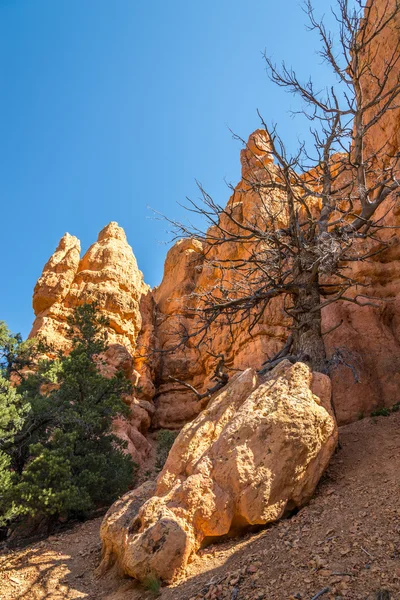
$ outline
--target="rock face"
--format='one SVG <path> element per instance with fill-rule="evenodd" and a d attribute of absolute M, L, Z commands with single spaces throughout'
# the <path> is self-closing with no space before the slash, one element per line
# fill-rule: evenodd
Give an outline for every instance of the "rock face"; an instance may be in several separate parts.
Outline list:
<path fill-rule="evenodd" d="M 341 323 L 339 327 L 324 337 L 329 357 L 339 349 L 345 351 L 345 361 L 354 367 L 358 381 L 350 368 L 340 364 L 332 373 L 333 399 L 339 424 L 349 423 L 383 406 L 391 406 L 397 402 L 400 383 L 400 248 L 397 230 L 388 230 L 391 240 L 391 248 L 384 253 L 373 257 L 367 262 L 350 264 L 348 275 L 368 285 L 368 295 L 381 300 L 376 307 L 370 306 L 360 307 L 344 301 L 328 307 L 322 311 L 323 331 L 330 331 Z M 215 275 L 205 269 L 200 244 L 189 239 L 178 243 L 168 252 L 162 284 L 154 291 L 158 314 L 157 336 L 159 347 L 165 350 L 175 345 L 178 326 L 184 325 L 190 333 L 191 323 L 183 318 L 188 295 L 193 292 L 199 294 L 215 285 Z M 175 378 L 189 383 L 201 392 L 209 387 L 216 360 L 209 355 L 206 348 L 199 349 L 194 346 L 187 348 L 178 348 L 161 359 L 157 380 L 155 425 L 163 427 L 179 427 L 198 414 L 204 406 L 189 389 L 170 379 Z M 235 328 L 233 336 L 226 330 L 213 326 L 210 330 L 214 355 L 223 354 L 230 369 L 259 368 L 263 361 L 283 347 L 287 334 L 288 319 L 279 300 L 273 300 L 250 336 L 245 325 Z M 257 210 L 257 199 L 251 190 L 246 190 L 246 183 L 242 180 L 238 185 L 230 201 L 237 203 L 238 211 Z M 240 250 L 220 247 L 219 260 L 243 258 Z M 400 208 L 395 208 L 386 220 L 386 224 L 400 227 Z M 261 160 L 269 160 L 267 155 Z"/>
<path fill-rule="evenodd" d="M 397 402 L 400 379 L 400 324 L 399 319 L 400 297 L 400 249 L 398 229 L 389 229 L 384 233 L 391 246 L 387 251 L 363 263 L 352 263 L 348 272 L 349 276 L 369 285 L 368 294 L 380 300 L 377 307 L 368 306 L 361 308 L 347 302 L 333 305 L 323 313 L 324 329 L 328 330 L 342 321 L 342 326 L 326 337 L 327 350 L 331 353 L 337 348 L 345 348 L 349 354 L 349 358 L 357 370 L 360 382 L 356 384 L 351 370 L 343 367 L 332 373 L 333 392 L 339 423 L 349 423 L 377 408 L 391 406 Z M 400 147 L 400 107 L 386 113 L 370 130 L 365 145 L 365 156 L 370 157 L 377 153 L 379 168 L 383 168 L 388 157 L 396 154 Z M 400 19 L 399 15 L 390 26 L 385 26 L 375 41 L 369 57 L 369 65 L 382 81 L 389 61 L 398 50 Z M 368 0 L 367 5 L 371 10 L 371 22 L 379 22 L 395 8 L 395 0 Z M 384 225 L 400 227 L 400 214 L 398 199 L 394 198 L 394 209 L 385 216 L 388 207 L 381 206 L 376 217 L 382 217 Z M 365 75 L 364 92 L 369 101 L 378 92 L 378 80 Z M 389 77 L 389 85 L 394 86 L 398 80 L 400 67 L 398 60 Z"/>
<path fill-rule="evenodd" d="M 325 336 L 327 352 L 330 357 L 338 350 L 345 351 L 345 362 L 351 364 L 354 371 L 342 364 L 332 372 L 333 399 L 339 424 L 349 423 L 379 407 L 391 406 L 397 402 L 400 382 L 400 246 L 397 231 L 388 229 L 386 234 L 391 243 L 389 251 L 373 257 L 367 262 L 350 264 L 347 275 L 369 285 L 368 294 L 380 300 L 377 307 L 367 306 L 363 308 L 344 302 L 329 306 L 322 312 L 323 330 L 328 332 L 341 323 L 340 327 Z M 158 307 L 158 341 L 161 349 L 173 346 L 173 336 L 187 300 L 183 295 L 192 292 L 200 294 L 216 285 L 218 274 L 208 272 L 202 260 L 202 249 L 193 242 L 177 242 L 167 256 L 163 281 L 154 294 Z M 187 388 L 172 381 L 171 377 L 185 381 L 201 391 L 209 387 L 215 362 L 206 350 L 193 348 L 178 349 L 161 362 L 158 377 L 155 423 L 159 426 L 180 426 L 201 411 L 203 406 Z M 250 367 L 259 368 L 262 362 L 282 348 L 287 335 L 286 327 L 288 323 L 279 301 L 274 301 L 268 307 L 260 321 L 249 336 L 245 325 L 235 328 L 232 337 L 226 329 L 210 328 L 214 354 L 224 354 L 227 366 L 233 370 Z M 251 134 L 246 149 L 241 152 L 242 178 L 229 201 L 235 208 L 237 218 L 259 212 L 262 208 L 260 198 L 251 188 L 248 181 L 262 182 L 266 176 L 265 165 L 273 172 L 266 133 L 262 129 Z M 386 154 L 393 155 L 400 149 L 400 108 L 395 108 L 371 128 L 366 144 L 366 157 L 376 153 L 384 164 Z M 400 18 L 389 27 L 384 27 L 374 42 L 370 55 L 372 70 L 382 78 L 388 61 L 398 49 Z M 372 7 L 372 22 L 377 22 L 395 6 L 395 0 L 370 2 L 366 4 Z M 217 251 L 216 260 L 243 259 L 246 249 L 223 245 Z M 397 203 L 393 211 L 385 217 L 385 225 L 400 226 L 400 210 Z M 364 80 L 364 92 L 370 99 L 377 92 L 378 80 Z M 400 65 L 397 60 L 389 85 L 394 85 L 399 75 Z M 377 215 L 382 218 L 386 209 L 383 205 Z M 190 321 L 180 320 L 191 331 Z"/>
<path fill-rule="evenodd" d="M 33 300 L 33 308 L 36 315 L 42 314 L 54 304 L 63 301 L 68 293 L 73 281 L 79 265 L 81 248 L 79 240 L 76 237 L 66 233 L 61 239 L 56 250 L 44 267 L 42 274 L 37 283 L 34 289 Z"/>
<path fill-rule="evenodd" d="M 152 575 L 168 582 L 174 579 L 186 564 L 190 556 L 206 542 L 247 526 L 272 522 L 308 502 L 337 444 L 337 429 L 330 405 L 330 382 L 328 377 L 316 373 L 315 380 L 321 399 L 312 393 L 313 377 L 308 367 L 302 363 L 292 364 L 285 360 L 273 370 L 267 378 L 260 380 L 253 369 L 248 369 L 234 377 L 226 387 L 212 399 L 208 407 L 191 423 L 185 426 L 176 440 L 157 482 L 155 494 L 146 500 L 148 490 L 140 488 L 128 494 L 115 504 L 106 515 L 101 530 L 105 563 L 115 555 L 123 572 L 142 581 Z"/>
<path fill-rule="evenodd" d="M 197 349 L 194 339 L 190 347 L 180 347 L 166 355 L 160 364 L 156 400 L 155 425 L 162 427 L 180 427 L 202 410 L 203 406 L 188 389 L 174 382 L 171 378 L 182 380 L 192 385 L 200 391 L 210 387 L 215 367 L 215 355 L 224 355 L 226 363 L 232 374 L 238 369 L 259 368 L 266 357 L 277 352 L 286 341 L 288 321 L 285 317 L 280 301 L 272 301 L 250 336 L 246 323 L 232 327 L 232 331 L 215 323 L 210 328 L 208 336 L 212 343 Z M 221 275 L 218 269 L 212 269 L 204 260 L 204 249 L 201 243 L 195 240 L 183 240 L 176 243 L 169 252 L 166 259 L 163 280 L 153 293 L 157 306 L 157 335 L 160 348 L 166 350 L 177 345 L 177 333 L 183 326 L 190 334 L 193 330 L 193 319 L 185 319 L 184 315 L 190 293 L 202 295 L 206 289 L 215 289 Z M 258 130 L 249 137 L 248 147 L 241 152 L 242 178 L 228 202 L 234 208 L 236 220 L 250 219 L 251 214 L 259 213 L 262 209 L 259 195 L 251 184 L 251 179 L 269 183 L 270 174 L 274 171 L 271 158 L 267 133 L 263 130 Z M 214 247 L 207 257 L 222 265 L 224 261 L 245 259 L 249 251 L 248 245 L 225 244 Z M 210 344 L 213 355 L 209 354 Z M 225 277 L 231 277 L 229 272 Z"/>
<path fill-rule="evenodd" d="M 216 362 L 205 347 L 200 349 L 193 344 L 185 348 L 176 347 L 176 330 L 183 327 L 191 334 L 193 323 L 185 315 L 185 308 L 192 292 L 200 294 L 218 285 L 219 271 L 210 269 L 204 262 L 202 245 L 196 240 L 180 240 L 168 251 L 162 283 L 152 291 L 145 285 L 123 230 L 111 222 L 100 234 L 98 240 L 80 260 L 79 240 L 66 234 L 45 267 L 34 291 L 35 321 L 31 335 L 40 334 L 59 348 L 66 348 L 65 319 L 73 307 L 85 301 L 96 299 L 102 312 L 110 319 L 109 339 L 111 343 L 123 345 L 133 358 L 132 378 L 142 389 L 141 398 L 147 401 L 154 399 L 155 412 L 151 419 L 154 427 L 179 428 L 199 414 L 207 400 L 200 402 L 188 388 L 174 380 L 178 379 L 192 385 L 201 392 L 210 387 Z M 345 302 L 327 307 L 322 313 L 324 331 L 331 331 L 339 322 L 343 324 L 324 337 L 329 356 L 339 349 L 347 349 L 346 362 L 351 363 L 357 372 L 357 383 L 352 370 L 342 364 L 332 373 L 333 399 L 339 424 L 349 423 L 379 407 L 392 405 L 397 402 L 400 379 L 400 247 L 396 231 L 388 230 L 387 235 L 392 237 L 390 249 L 383 254 L 371 257 L 370 262 L 350 264 L 348 275 L 370 285 L 369 294 L 383 300 L 379 307 L 368 306 L 361 308 Z M 233 335 L 226 329 L 213 326 L 208 333 L 213 343 L 214 355 L 223 354 L 229 374 L 251 367 L 258 368 L 265 359 L 278 351 L 286 341 L 288 320 L 279 301 L 272 301 L 250 335 L 245 325 L 234 327 Z M 249 183 L 253 180 L 261 182 L 274 171 L 265 130 L 256 130 L 250 137 L 246 147 L 241 153 L 242 177 L 229 200 L 238 220 L 261 211 L 259 195 Z M 400 148 L 400 108 L 390 112 L 371 129 L 365 148 L 368 154 L 381 151 L 393 153 Z M 394 26 L 383 30 L 375 41 L 376 47 L 371 53 L 375 71 L 381 75 L 398 42 L 398 29 Z M 214 260 L 244 259 L 246 249 L 225 245 L 215 250 Z M 397 206 L 386 218 L 386 224 L 400 226 L 400 210 Z M 378 0 L 372 5 L 377 12 L 376 20 L 383 11 L 395 5 L 393 0 L 386 4 Z M 377 81 L 365 81 L 365 93 L 372 95 Z M 148 351 L 155 348 L 170 352 L 153 355 Z M 397 78 L 400 67 L 398 63 L 392 77 Z"/>
<path fill-rule="evenodd" d="M 146 434 L 151 424 L 151 420 L 154 413 L 154 407 L 151 401 L 131 395 L 126 395 L 123 399 L 130 409 L 130 413 L 129 420 L 121 417 L 114 420 L 113 425 L 114 433 L 127 442 L 127 450 L 131 455 L 134 461 L 139 465 L 143 464 L 151 450 L 151 445 L 147 439 Z M 134 370 L 134 359 L 124 346 L 120 344 L 111 344 L 104 353 L 98 356 L 98 367 L 101 373 L 106 377 L 112 377 L 119 371 L 124 372 L 127 377 L 135 384 L 140 380 L 138 372 Z"/>

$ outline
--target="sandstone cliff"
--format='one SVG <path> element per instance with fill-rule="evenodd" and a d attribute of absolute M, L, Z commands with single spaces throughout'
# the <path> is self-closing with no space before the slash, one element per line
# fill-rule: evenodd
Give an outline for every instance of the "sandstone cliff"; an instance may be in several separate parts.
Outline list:
<path fill-rule="evenodd" d="M 342 364 L 332 372 L 333 398 L 339 424 L 349 423 L 379 407 L 390 406 L 397 402 L 400 379 L 400 324 L 399 319 L 400 297 L 400 247 L 396 229 L 387 229 L 386 238 L 391 241 L 389 250 L 362 263 L 351 262 L 347 275 L 369 285 L 368 294 L 378 299 L 377 306 L 360 307 L 344 302 L 329 306 L 323 312 L 323 330 L 327 332 L 341 323 L 340 327 L 325 336 L 326 349 L 331 357 L 337 349 L 344 350 L 352 369 Z M 200 248 L 189 242 L 178 242 L 167 256 L 163 281 L 155 293 L 159 314 L 158 339 L 161 347 L 172 345 L 171 336 L 177 325 L 177 315 L 182 313 L 186 302 L 184 295 L 190 291 L 199 294 L 215 285 L 218 274 L 207 271 L 202 263 Z M 188 389 L 170 381 L 172 377 L 188 382 L 201 391 L 209 385 L 214 362 L 206 351 L 176 349 L 171 360 L 165 358 L 159 370 L 155 422 L 165 427 L 167 423 L 176 426 L 201 410 L 202 406 Z M 233 370 L 258 366 L 281 347 L 286 336 L 286 319 L 279 300 L 270 304 L 250 336 L 245 326 L 234 328 L 233 337 L 225 330 L 214 329 L 211 333 L 214 354 L 225 354 L 227 366 Z M 242 178 L 229 201 L 235 208 L 235 216 L 239 219 L 262 209 L 262 201 L 249 184 L 250 180 L 262 182 L 265 177 L 265 165 L 273 174 L 266 133 L 259 129 L 251 135 L 245 149 L 241 152 Z M 400 107 L 390 111 L 370 129 L 366 146 L 366 156 L 376 155 L 379 169 L 385 166 L 385 156 L 395 154 L 400 149 Z M 383 79 L 389 60 L 398 49 L 400 24 L 398 19 L 388 27 L 384 27 L 374 41 L 368 57 L 373 72 Z M 220 247 L 215 259 L 223 261 L 245 257 L 246 249 L 225 245 Z M 400 227 L 400 210 L 397 202 L 390 214 L 384 216 L 386 209 L 382 206 L 378 214 L 386 225 Z M 395 0 L 388 2 L 367 2 L 373 12 L 371 22 L 379 22 L 383 11 L 394 8 Z M 377 91 L 378 80 L 365 71 L 364 92 L 371 99 Z M 400 67 L 398 59 L 390 75 L 390 85 L 394 85 L 399 77 Z"/>
<path fill-rule="evenodd" d="M 205 348 L 200 350 L 193 345 L 186 348 L 175 348 L 177 327 L 186 327 L 190 334 L 192 323 L 182 315 L 190 294 L 203 292 L 218 283 L 218 272 L 205 268 L 202 245 L 196 240 L 179 241 L 168 251 L 162 283 L 152 292 L 146 286 L 123 232 L 114 222 L 100 233 L 98 240 L 80 260 L 79 240 L 66 234 L 46 266 L 35 288 L 34 303 L 36 318 L 31 335 L 39 334 L 58 347 L 66 347 L 64 333 L 65 319 L 70 310 L 80 302 L 96 299 L 101 309 L 110 320 L 109 342 L 123 345 L 134 359 L 131 376 L 142 386 L 143 400 L 154 400 L 153 427 L 178 428 L 193 418 L 205 407 L 188 388 L 172 380 L 177 379 L 187 382 L 201 391 L 209 387 L 216 361 Z M 331 356 L 337 348 L 346 348 L 349 361 L 357 371 L 358 383 L 351 369 L 341 364 L 332 374 L 333 399 L 339 424 L 350 422 L 379 407 L 392 405 L 397 401 L 400 382 L 400 247 L 396 233 L 388 230 L 387 236 L 392 238 L 390 250 L 363 263 L 353 263 L 348 267 L 361 282 L 370 284 L 370 294 L 385 301 L 378 306 L 360 308 L 349 303 L 334 304 L 323 311 L 323 327 L 326 332 L 343 323 L 325 337 L 328 352 Z M 287 335 L 287 320 L 279 301 L 273 301 L 250 336 L 245 326 L 236 327 L 232 335 L 216 326 L 210 330 L 214 354 L 224 354 L 231 376 L 239 369 L 256 368 L 281 347 Z M 241 153 L 242 177 L 229 201 L 239 219 L 261 209 L 259 196 L 248 182 L 252 179 L 262 180 L 265 166 L 273 170 L 265 130 L 258 130 L 250 136 L 247 146 Z M 400 109 L 395 109 L 371 129 L 368 141 L 369 151 L 392 150 L 400 148 Z M 388 56 L 393 52 L 398 41 L 398 30 L 385 28 L 375 42 L 376 50 L 371 55 L 376 71 L 382 73 Z M 243 257 L 246 250 L 223 245 L 216 259 L 225 260 Z M 386 218 L 386 224 L 400 226 L 400 209 L 396 207 Z M 365 85 L 366 93 L 372 94 L 377 83 L 372 80 Z M 149 355 L 149 348 L 170 352 Z M 382 10 L 383 3 L 376 2 L 376 11 Z M 398 64 L 392 77 L 397 77 L 400 68 Z"/>
<path fill-rule="evenodd" d="M 367 306 L 363 308 L 344 302 L 329 306 L 323 312 L 323 331 L 329 331 L 341 322 L 343 324 L 325 337 L 328 354 L 332 355 L 338 349 L 345 349 L 348 363 L 355 367 L 357 382 L 353 370 L 341 364 L 332 373 L 334 403 L 339 424 L 351 422 L 379 407 L 393 405 L 397 400 L 400 381 L 400 331 L 399 327 L 400 289 L 400 247 L 395 230 L 387 230 L 391 240 L 390 250 L 363 263 L 352 262 L 348 275 L 370 285 L 368 294 L 384 301 L 377 307 Z M 163 281 L 154 293 L 158 309 L 158 340 L 160 347 L 165 349 L 174 345 L 174 332 L 182 319 L 189 292 L 199 293 L 214 286 L 218 275 L 203 267 L 201 249 L 198 242 L 183 241 L 176 244 L 167 255 Z M 193 348 L 178 349 L 163 359 L 159 370 L 155 422 L 159 426 L 178 426 L 199 412 L 203 406 L 188 389 L 172 381 L 171 377 L 188 382 L 201 391 L 209 385 L 216 360 L 208 354 L 207 349 L 200 350 Z M 279 299 L 271 303 L 250 336 L 245 325 L 235 328 L 232 336 L 215 326 L 211 333 L 214 354 L 224 354 L 231 372 L 249 367 L 259 368 L 263 361 L 281 348 L 287 335 L 286 326 L 288 322 Z M 248 185 L 250 162 L 246 150 L 242 152 L 242 180 L 235 189 L 229 202 L 235 203 L 238 215 L 260 210 L 260 198 Z M 225 245 L 220 247 L 217 260 L 237 259 L 245 256 L 246 249 L 230 248 Z M 386 219 L 387 224 L 400 226 L 400 212 L 396 207 Z M 261 148 L 266 133 L 260 130 L 250 136 L 248 147 L 257 139 L 257 147 Z M 269 161 L 268 148 L 263 155 L 258 151 L 261 162 Z M 262 181 L 263 173 L 261 168 L 255 176 Z M 183 321 L 184 325 L 190 329 L 190 323 Z"/>

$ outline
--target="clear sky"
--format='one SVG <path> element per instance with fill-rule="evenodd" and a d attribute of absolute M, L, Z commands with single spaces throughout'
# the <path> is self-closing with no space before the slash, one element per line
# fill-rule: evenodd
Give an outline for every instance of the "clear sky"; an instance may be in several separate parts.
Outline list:
<path fill-rule="evenodd" d="M 305 16 L 296 0 L 91 0 L 0 0 L 0 128 L 1 252 L 2 259 L 0 316 L 13 330 L 28 335 L 33 319 L 31 304 L 32 291 L 44 265 L 66 231 L 80 238 L 84 252 L 96 239 L 100 229 L 113 219 L 124 227 L 146 281 L 152 286 L 160 283 L 167 246 L 166 224 L 153 219 L 148 206 L 175 218 L 183 215 L 178 205 L 187 195 L 196 197 L 195 177 L 222 204 L 230 197 L 225 181 L 236 183 L 240 177 L 239 146 L 232 138 L 229 128 L 246 138 L 259 124 L 256 109 L 260 109 L 266 120 L 279 122 L 281 132 L 292 144 L 303 131 L 287 114 L 294 100 L 268 82 L 261 53 L 264 49 L 277 60 L 284 58 L 307 78 L 312 74 L 318 83 L 325 83 L 325 76 L 315 52 L 316 37 L 305 30 Z M 327 0 L 315 0 L 316 7 L 327 7 Z"/>

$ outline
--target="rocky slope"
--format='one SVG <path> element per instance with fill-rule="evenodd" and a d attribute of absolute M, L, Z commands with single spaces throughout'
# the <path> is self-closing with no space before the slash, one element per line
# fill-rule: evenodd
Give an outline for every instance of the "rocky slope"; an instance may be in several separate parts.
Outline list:
<path fill-rule="evenodd" d="M 369 418 L 340 428 L 341 449 L 333 456 L 329 467 L 310 504 L 289 520 L 283 520 L 256 533 L 250 533 L 240 539 L 230 539 L 202 550 L 186 568 L 185 578 L 168 587 L 161 587 L 159 600 L 233 600 L 310 600 L 317 593 L 328 588 L 321 600 L 376 600 L 378 590 L 389 590 L 391 600 L 400 599 L 400 491 L 398 477 L 400 470 L 400 412 L 387 417 Z M 121 579 L 114 571 L 101 578 L 95 574 L 100 558 L 99 530 L 101 519 L 96 519 L 18 551 L 0 550 L 0 600 L 76 600 L 153 600 L 157 594 L 131 579 Z"/>

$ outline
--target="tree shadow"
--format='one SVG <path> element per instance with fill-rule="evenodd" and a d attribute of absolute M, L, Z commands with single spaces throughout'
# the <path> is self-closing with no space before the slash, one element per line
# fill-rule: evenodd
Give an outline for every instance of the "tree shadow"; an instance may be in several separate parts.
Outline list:
<path fill-rule="evenodd" d="M 107 583 L 96 579 L 95 570 L 100 558 L 100 543 L 98 537 L 98 524 L 92 525 L 85 537 L 85 531 L 80 532 L 80 528 L 70 534 L 40 542 L 32 547 L 18 550 L 4 550 L 0 555 L 0 600 L 69 600 L 73 598 L 94 599 L 100 597 L 99 589 L 107 589 Z"/>

